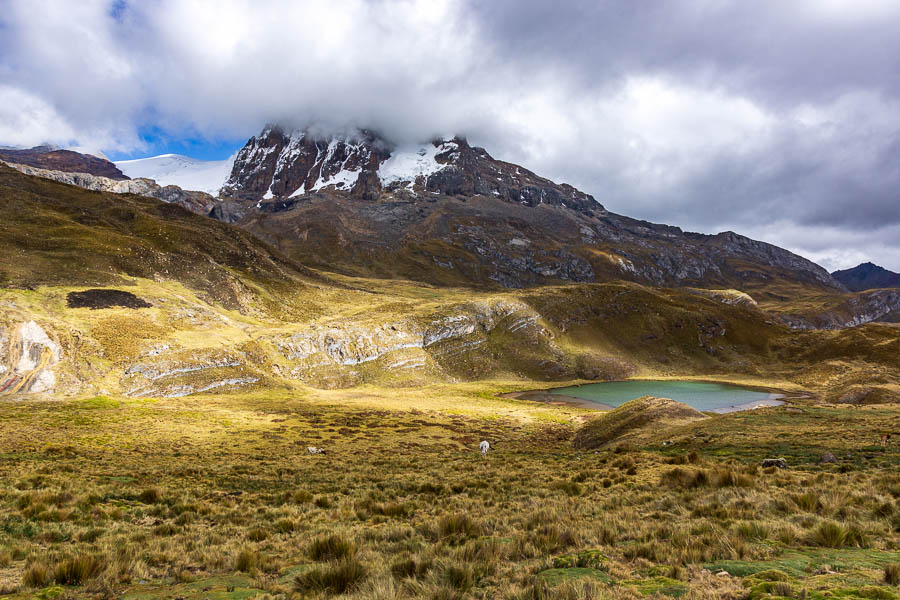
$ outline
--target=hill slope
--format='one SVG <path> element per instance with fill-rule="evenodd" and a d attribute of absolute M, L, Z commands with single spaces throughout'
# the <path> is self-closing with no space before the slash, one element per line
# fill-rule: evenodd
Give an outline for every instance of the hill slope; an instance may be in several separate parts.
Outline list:
<path fill-rule="evenodd" d="M 576 448 L 587 449 L 597 449 L 612 443 L 619 443 L 641 439 L 677 426 L 708 418 L 704 414 L 687 405 L 670 399 L 646 396 L 629 401 L 614 409 L 593 419 L 578 430 L 573 441 Z"/>
<path fill-rule="evenodd" d="M 179 206 L 140 196 L 88 191 L 77 187 L 23 174 L 0 164 L 0 212 L 5 215 L 0 225 L 0 285 L 16 288 L 32 288 L 42 285 L 99 285 L 123 283 L 123 276 L 175 280 L 207 294 L 227 306 L 241 307 L 240 293 L 250 283 L 259 282 L 269 285 L 300 285 L 310 273 L 240 229 L 196 215 Z"/>

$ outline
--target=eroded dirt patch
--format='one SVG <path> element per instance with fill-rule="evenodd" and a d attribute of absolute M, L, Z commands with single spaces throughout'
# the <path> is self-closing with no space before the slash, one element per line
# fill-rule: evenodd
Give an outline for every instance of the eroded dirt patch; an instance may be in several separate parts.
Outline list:
<path fill-rule="evenodd" d="M 112 289 L 89 289 L 79 292 L 72 292 L 67 295 L 67 307 L 72 308 L 82 308 L 101 309 L 117 307 L 132 308 L 150 308 L 151 304 L 127 291 Z"/>

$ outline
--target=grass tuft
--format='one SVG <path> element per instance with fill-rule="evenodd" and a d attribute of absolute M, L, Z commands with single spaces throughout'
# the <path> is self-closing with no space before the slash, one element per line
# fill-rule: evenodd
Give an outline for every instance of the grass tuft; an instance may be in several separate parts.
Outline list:
<path fill-rule="evenodd" d="M 892 563 L 884 566 L 884 582 L 889 585 L 900 586 L 900 563 Z"/>
<path fill-rule="evenodd" d="M 309 548 L 308 553 L 311 559 L 317 561 L 329 561 L 350 558 L 355 555 L 356 550 L 355 545 L 350 541 L 339 535 L 332 535 L 327 537 L 319 538 L 313 541 Z"/>
<path fill-rule="evenodd" d="M 22 582 L 26 587 L 33 588 L 44 587 L 51 579 L 51 571 L 49 567 L 46 563 L 40 562 L 31 565 L 26 568 L 23 574 Z"/>
<path fill-rule="evenodd" d="M 65 559 L 56 565 L 54 569 L 53 578 L 56 583 L 63 585 L 78 585 L 86 581 L 97 577 L 103 570 L 104 566 L 98 558 L 92 555 L 82 554 L 71 558 Z"/>
<path fill-rule="evenodd" d="M 250 573 L 254 571 L 258 568 L 260 561 L 260 557 L 258 552 L 249 548 L 242 548 L 236 553 L 234 560 L 234 570 L 244 572 Z"/>
<path fill-rule="evenodd" d="M 155 504 L 160 502 L 162 495 L 158 488 L 152 487 L 144 490 L 139 494 L 138 498 L 142 503 L 147 504 Z"/>
<path fill-rule="evenodd" d="M 439 535 L 443 538 L 469 538 L 476 537 L 482 533 L 482 526 L 466 514 L 460 513 L 443 516 L 438 522 L 438 529 Z"/>
<path fill-rule="evenodd" d="M 367 576 L 368 570 L 365 565 L 354 558 L 344 558 L 346 559 L 307 571 L 297 576 L 294 580 L 294 590 L 302 593 L 311 591 L 335 594 L 344 594 L 355 590 Z"/>
<path fill-rule="evenodd" d="M 829 548 L 843 548 L 848 541 L 849 530 L 844 525 L 831 521 L 827 521 L 822 523 L 814 530 L 810 536 L 809 542 L 813 545 Z"/>

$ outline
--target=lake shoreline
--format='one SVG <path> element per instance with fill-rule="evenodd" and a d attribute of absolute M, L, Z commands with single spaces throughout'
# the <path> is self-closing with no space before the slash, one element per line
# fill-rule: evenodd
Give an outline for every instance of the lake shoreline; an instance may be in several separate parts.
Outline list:
<path fill-rule="evenodd" d="M 560 406 L 576 406 L 603 412 L 613 410 L 613 406 L 591 401 L 573 396 L 554 393 L 550 390 L 557 388 L 545 388 L 547 389 L 530 390 L 500 394 L 499 397 L 516 399 Z"/>
<path fill-rule="evenodd" d="M 767 397 L 714 408 L 704 409 L 696 408 L 702 412 L 717 414 L 725 414 L 750 410 L 787 405 L 788 395 L 782 391 L 758 386 L 747 386 L 712 380 L 664 380 L 642 379 L 628 379 L 605 382 L 594 382 L 550 388 L 512 392 L 501 394 L 500 397 L 508 398 L 561 406 L 573 406 L 603 412 L 617 408 L 615 406 L 586 398 L 554 392 L 554 390 L 600 385 L 608 383 L 671 383 L 675 382 L 716 384 L 735 387 L 745 390 L 766 393 Z M 659 397 L 668 397 L 663 394 Z"/>

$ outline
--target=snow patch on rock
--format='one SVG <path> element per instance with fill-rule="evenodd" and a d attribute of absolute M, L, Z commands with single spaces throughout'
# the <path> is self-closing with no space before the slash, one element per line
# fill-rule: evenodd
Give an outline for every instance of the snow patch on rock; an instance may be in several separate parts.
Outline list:
<path fill-rule="evenodd" d="M 420 177 L 427 177 L 442 170 L 449 165 L 438 163 L 435 156 L 456 150 L 459 146 L 454 142 L 442 142 L 437 145 L 431 144 L 402 146 L 393 151 L 390 157 L 381 164 L 378 170 L 378 175 L 384 185 L 399 182 L 414 182 Z"/>

